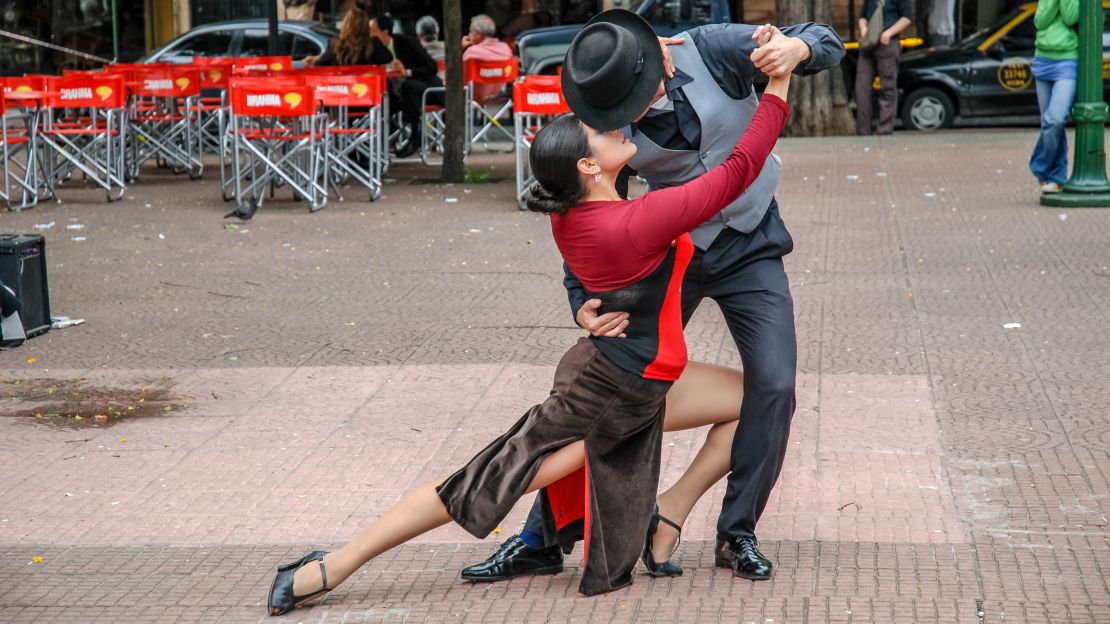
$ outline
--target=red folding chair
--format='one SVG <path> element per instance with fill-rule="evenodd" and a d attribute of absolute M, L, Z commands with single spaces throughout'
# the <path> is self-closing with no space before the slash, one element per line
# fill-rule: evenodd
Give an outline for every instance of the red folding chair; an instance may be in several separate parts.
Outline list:
<path fill-rule="evenodd" d="M 306 84 L 315 88 L 315 94 L 328 116 L 328 143 L 327 154 L 330 172 L 329 182 L 340 200 L 344 200 L 339 186 L 353 180 L 368 188 L 370 202 L 381 196 L 381 164 L 380 153 L 384 148 L 384 137 L 378 119 L 382 113 L 384 84 L 379 75 L 371 74 L 360 76 L 335 75 L 329 72 L 306 76 Z M 354 111 L 360 112 L 359 116 L 351 116 Z"/>
<path fill-rule="evenodd" d="M 156 67 L 136 66 L 129 70 L 130 80 L 126 83 L 130 93 L 128 112 L 129 180 L 135 180 L 144 162 L 154 158 L 160 167 L 169 168 L 176 173 L 187 172 L 192 180 L 202 176 L 203 166 L 200 133 L 200 117 L 199 102 L 201 90 L 201 75 L 198 69 L 185 65 L 167 66 Z"/>
<path fill-rule="evenodd" d="M 42 97 L 42 93 L 28 90 L 18 91 L 9 91 L 7 81 L 3 81 L 4 92 L 0 98 L 0 141 L 2 141 L 2 181 L 0 181 L 0 200 L 4 201 L 9 210 L 19 211 L 34 206 L 38 200 L 39 183 L 36 175 L 37 171 L 35 145 L 37 138 L 34 134 L 35 114 L 22 108 L 10 115 L 7 104 L 10 98 L 17 103 L 22 104 L 21 98 L 33 99 L 35 96 Z"/>
<path fill-rule="evenodd" d="M 125 191 L 126 165 L 125 161 L 126 113 L 126 95 L 121 77 L 102 72 L 94 74 L 79 73 L 48 80 L 47 87 L 50 93 L 45 105 L 41 132 L 43 177 L 47 189 L 57 198 L 56 189 L 76 171 L 82 172 L 86 179 L 105 190 L 108 201 L 121 199 Z"/>
<path fill-rule="evenodd" d="M 314 88 L 300 84 L 300 78 L 284 78 L 252 78 L 232 79 L 229 90 L 231 106 L 230 125 L 234 187 L 238 209 L 228 215 L 249 219 L 261 205 L 267 188 L 272 198 L 276 186 L 287 185 L 293 190 L 295 198 L 308 202 L 310 211 L 318 211 L 326 205 L 328 169 L 327 146 L 327 118 L 318 112 Z"/>
<path fill-rule="evenodd" d="M 514 127 L 514 143 L 516 178 L 516 195 L 518 206 L 521 210 L 525 209 L 524 197 L 528 189 L 534 181 L 528 158 L 531 143 L 539 129 L 546 123 L 557 116 L 569 112 L 569 107 L 566 103 L 561 90 L 561 78 L 556 76 L 527 75 L 513 85 Z"/>
<path fill-rule="evenodd" d="M 388 170 L 390 163 L 389 145 L 394 136 L 391 132 L 391 122 L 390 99 L 388 95 L 388 70 L 386 65 L 363 65 L 361 66 L 350 66 L 349 74 L 362 77 L 367 76 L 375 76 L 379 83 L 382 95 L 381 109 L 376 116 L 369 116 L 359 119 L 359 111 L 352 112 L 355 119 L 352 123 L 357 126 L 368 126 L 372 124 L 377 126 L 375 132 L 378 133 L 380 144 L 377 153 L 377 164 L 379 177 L 383 177 Z"/>
<path fill-rule="evenodd" d="M 506 127 L 513 110 L 513 101 L 511 97 L 507 98 L 502 102 L 498 102 L 496 94 L 484 100 L 478 96 L 476 87 L 480 85 L 498 85 L 503 92 L 505 86 L 514 83 L 519 76 L 519 59 L 514 56 L 508 59 L 485 61 L 472 60 L 464 62 L 464 78 L 467 87 L 468 105 L 474 117 L 482 126 L 470 133 L 472 143 L 482 141 L 487 150 L 489 141 L 487 134 L 497 129 L 510 143 L 514 138 L 512 132 Z M 500 103 L 500 107 L 492 115 L 487 109 L 488 105 Z M 471 121 L 472 128 L 475 123 Z"/>
<path fill-rule="evenodd" d="M 217 58 L 195 57 L 192 66 L 199 70 L 202 90 L 198 105 L 200 114 L 199 129 L 202 149 L 204 153 L 220 154 L 222 144 L 222 137 L 226 129 L 227 89 L 232 72 L 232 62 Z M 202 58 L 206 62 L 198 63 Z"/>
<path fill-rule="evenodd" d="M 233 70 L 233 60 L 216 57 L 194 57 L 192 66 L 199 70 L 201 81 L 201 95 L 198 106 L 199 114 L 199 132 L 202 153 L 215 154 L 220 155 L 220 166 L 221 193 L 224 200 L 229 202 L 233 197 L 233 178 L 229 169 L 231 143 L 228 132 L 229 108 L 228 89 Z"/>

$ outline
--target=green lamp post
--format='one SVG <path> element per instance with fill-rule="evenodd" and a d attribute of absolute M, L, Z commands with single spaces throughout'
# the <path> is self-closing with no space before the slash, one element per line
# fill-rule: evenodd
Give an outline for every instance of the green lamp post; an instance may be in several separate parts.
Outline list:
<path fill-rule="evenodd" d="M 113 48 L 113 62 L 119 62 L 120 53 L 119 46 L 119 36 L 118 19 L 117 4 L 116 0 L 112 0 L 111 5 L 112 32 Z"/>
<path fill-rule="evenodd" d="M 1110 207 L 1110 182 L 1107 178 L 1104 139 L 1104 129 L 1108 116 L 1108 107 L 1103 95 L 1102 55 L 1103 13 L 1102 0 L 1080 0 L 1077 100 L 1072 110 L 1072 118 L 1076 122 L 1074 164 L 1071 176 L 1060 193 L 1041 195 L 1040 205 L 1060 207 Z"/>

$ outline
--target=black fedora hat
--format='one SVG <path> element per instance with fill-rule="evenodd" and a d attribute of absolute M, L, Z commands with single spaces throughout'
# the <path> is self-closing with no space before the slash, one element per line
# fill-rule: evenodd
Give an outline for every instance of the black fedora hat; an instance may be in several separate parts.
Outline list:
<path fill-rule="evenodd" d="M 628 10 L 612 9 L 598 14 L 576 35 L 565 56 L 561 83 L 565 99 L 574 114 L 586 124 L 601 132 L 626 126 L 652 103 L 663 76 L 663 57 L 656 33 L 642 17 Z"/>

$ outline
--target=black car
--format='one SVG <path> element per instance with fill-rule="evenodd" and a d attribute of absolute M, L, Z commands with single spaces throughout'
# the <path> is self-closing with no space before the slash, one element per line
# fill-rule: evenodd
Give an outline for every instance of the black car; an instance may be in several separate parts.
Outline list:
<path fill-rule="evenodd" d="M 963 119 L 989 117 L 1038 115 L 1039 111 L 1031 65 L 1034 54 L 1036 31 L 1034 25 L 1035 2 L 1019 7 L 994 24 L 977 32 L 952 46 L 916 50 L 902 54 L 899 70 L 898 81 L 900 114 L 906 129 L 931 130 L 949 127 L 957 116 Z M 1109 41 L 1104 19 L 1104 60 Z M 1110 16 L 1106 11 L 1110 2 L 1103 2 L 1104 14 Z"/>
<path fill-rule="evenodd" d="M 229 21 L 202 25 L 188 31 L 146 57 L 144 62 L 190 63 L 194 56 L 210 57 L 245 56 L 268 56 L 268 21 L 255 19 Z M 329 40 L 338 33 L 333 28 L 314 22 L 280 21 L 278 34 L 279 56 L 293 56 L 296 67 L 304 57 L 320 55 L 326 50 Z"/>

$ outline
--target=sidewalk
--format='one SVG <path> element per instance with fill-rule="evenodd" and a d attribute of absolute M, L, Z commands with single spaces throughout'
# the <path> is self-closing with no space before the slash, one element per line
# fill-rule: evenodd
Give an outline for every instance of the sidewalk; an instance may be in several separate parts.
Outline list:
<path fill-rule="evenodd" d="M 69 190 L 63 204 L 0 215 L 0 231 L 21 233 L 46 222 L 52 312 L 86 319 L 85 325 L 51 332 L 0 358 L 0 423 L 0 622 L 757 622 L 1110 623 L 1108 504 L 1110 466 L 1110 211 L 1041 209 L 1026 165 L 1035 130 L 781 140 L 784 174 L 778 199 L 796 245 L 786 264 L 792 281 L 799 343 L 798 405 L 785 470 L 758 528 L 762 547 L 777 567 L 772 581 L 752 584 L 713 567 L 713 539 L 722 486 L 705 496 L 684 526 L 683 578 L 656 580 L 639 573 L 631 588 L 594 599 L 578 596 L 580 548 L 558 576 L 476 586 L 458 580 L 459 568 L 483 559 L 522 523 L 531 498 L 519 503 L 498 533 L 480 541 L 449 525 L 372 562 L 322 603 L 280 619 L 267 617 L 263 604 L 275 563 L 342 543 L 411 487 L 452 471 L 548 392 L 555 363 L 577 336 L 561 284 L 561 265 L 545 218 L 515 209 L 511 156 L 475 154 L 468 166 L 488 169 L 497 183 L 449 186 L 408 183 L 435 170 L 397 164 L 381 201 L 333 203 L 316 215 L 289 200 L 267 205 L 238 229 L 224 229 L 216 172 L 194 182 L 150 171 L 116 204 L 91 191 Z M 714 303 L 706 301 L 686 331 L 692 359 L 739 367 L 739 357 Z M 663 486 L 673 483 L 699 447 L 705 431 L 669 434 L 664 441 Z"/>

